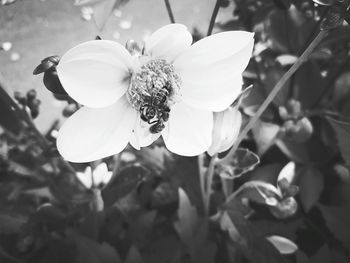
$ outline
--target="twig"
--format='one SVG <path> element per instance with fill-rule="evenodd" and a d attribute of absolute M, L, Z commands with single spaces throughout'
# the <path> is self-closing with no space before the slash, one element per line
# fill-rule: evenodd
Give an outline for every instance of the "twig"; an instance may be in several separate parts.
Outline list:
<path fill-rule="evenodd" d="M 218 14 L 219 8 L 220 10 L 220 5 L 222 0 L 217 0 L 214 8 L 213 11 L 210 21 L 209 28 L 208 26 L 207 36 L 210 36 L 212 33 L 214 26 L 216 18 Z"/>
<path fill-rule="evenodd" d="M 250 130 L 255 124 L 255 123 L 266 109 L 281 89 L 290 78 L 298 69 L 302 64 L 306 61 L 313 51 L 327 34 L 327 31 L 320 31 L 313 41 L 312 41 L 308 47 L 293 65 L 282 77 L 274 87 L 268 96 L 260 107 L 256 113 L 250 120 L 239 135 L 235 143 L 228 154 L 224 157 L 222 161 L 227 161 L 232 158 L 233 155 L 240 143 L 245 137 Z"/>
<path fill-rule="evenodd" d="M 175 23 L 175 20 L 172 10 L 169 0 L 164 0 L 168 14 L 169 18 L 171 23 Z"/>

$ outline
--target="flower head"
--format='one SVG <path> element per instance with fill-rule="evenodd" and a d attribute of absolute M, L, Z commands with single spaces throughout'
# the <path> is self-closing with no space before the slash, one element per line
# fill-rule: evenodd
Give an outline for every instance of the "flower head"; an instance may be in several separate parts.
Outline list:
<path fill-rule="evenodd" d="M 101 40 L 85 42 L 71 49 L 63 55 L 57 69 L 59 78 L 67 93 L 74 99 L 85 106 L 68 119 L 60 130 L 57 141 L 58 150 L 67 160 L 75 162 L 86 162 L 106 157 L 122 151 L 129 142 L 136 149 L 147 146 L 161 136 L 169 150 L 179 155 L 192 156 L 205 152 L 212 143 L 213 121 L 213 112 L 219 112 L 227 109 L 240 93 L 242 84 L 242 73 L 249 61 L 254 42 L 252 33 L 241 31 L 231 31 L 219 33 L 205 38 L 192 45 L 192 36 L 184 25 L 172 24 L 163 27 L 154 32 L 145 43 L 142 53 L 134 52 L 129 53 L 123 46 L 113 41 Z"/>

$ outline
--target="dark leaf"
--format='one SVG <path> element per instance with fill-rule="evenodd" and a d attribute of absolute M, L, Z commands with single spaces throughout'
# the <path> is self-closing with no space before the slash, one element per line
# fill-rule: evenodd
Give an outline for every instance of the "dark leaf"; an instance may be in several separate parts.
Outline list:
<path fill-rule="evenodd" d="M 125 263 L 142 263 L 144 262 L 139 251 L 136 246 L 131 246 L 128 253 L 126 258 Z"/>
<path fill-rule="evenodd" d="M 340 149 L 341 154 L 347 165 L 350 165 L 350 123 L 336 120 L 328 117 L 327 120 L 329 121 L 333 128 L 335 132 L 339 149 Z"/>
<path fill-rule="evenodd" d="M 336 238 L 340 240 L 347 249 L 349 254 L 350 250 L 350 216 L 349 212 L 350 207 L 348 204 L 347 206 L 335 207 L 320 205 L 318 205 L 321 211 L 326 222 L 327 227 L 329 228 Z"/>
<path fill-rule="evenodd" d="M 249 171 L 254 170 L 255 166 L 259 164 L 260 160 L 260 158 L 254 153 L 248 150 L 248 149 L 239 148 L 235 151 L 234 155 L 230 161 L 228 162 L 219 161 L 218 166 L 218 170 L 219 174 L 221 177 L 230 179 L 238 177 Z"/>
<path fill-rule="evenodd" d="M 122 262 L 116 250 L 112 247 L 106 243 L 100 244 L 94 240 L 85 237 L 71 231 L 67 233 L 68 237 L 74 244 L 76 248 L 77 252 L 77 263 L 120 263 Z"/>
<path fill-rule="evenodd" d="M 178 217 L 178 221 L 174 223 L 176 229 L 181 239 L 184 243 L 189 249 L 193 249 L 194 245 L 195 237 L 195 232 L 196 232 L 199 220 L 198 214 L 196 208 L 191 204 L 189 199 L 186 193 L 183 189 L 179 188 L 179 200 Z"/>
<path fill-rule="evenodd" d="M 131 165 L 124 168 L 118 175 L 114 177 L 102 191 L 102 195 L 104 202 L 105 206 L 109 206 L 114 204 L 117 200 L 127 195 L 140 184 L 143 179 L 148 172 L 149 171 L 141 166 Z"/>
<path fill-rule="evenodd" d="M 319 170 L 312 166 L 306 166 L 301 169 L 298 174 L 299 180 L 300 198 L 303 208 L 307 212 L 317 203 L 324 188 L 324 179 L 323 175 Z"/>
<path fill-rule="evenodd" d="M 286 262 L 285 260 L 274 246 L 262 236 L 260 230 L 251 223 L 246 220 L 240 213 L 235 210 L 229 210 L 225 212 L 227 213 L 226 221 L 233 223 L 231 224 L 225 225 L 229 227 L 222 230 L 229 231 L 229 235 L 232 241 L 250 262 L 273 263 L 281 263 Z"/>

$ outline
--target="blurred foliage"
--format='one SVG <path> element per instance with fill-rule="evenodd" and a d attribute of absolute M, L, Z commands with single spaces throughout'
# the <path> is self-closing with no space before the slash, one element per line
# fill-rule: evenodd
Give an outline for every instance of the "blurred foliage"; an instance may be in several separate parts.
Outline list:
<path fill-rule="evenodd" d="M 233 8 L 232 18 L 224 23 L 217 23 L 215 31 L 246 30 L 255 32 L 255 47 L 253 56 L 244 74 L 246 85 L 253 85 L 248 95 L 243 96 L 240 108 L 247 121 L 253 115 L 277 82 L 296 60 L 320 30 L 329 30 L 328 35 L 275 98 L 243 142 L 230 162 L 218 162 L 212 183 L 209 212 L 204 208 L 202 192 L 204 186 L 200 179 L 208 168 L 210 155 L 188 158 L 176 156 L 168 152 L 161 141 L 139 151 L 128 148 L 122 153 L 103 160 L 112 172 L 112 179 L 105 185 L 88 188 L 77 178 L 76 172 L 82 172 L 88 166 L 96 167 L 98 163 L 71 165 L 62 160 L 55 148 L 56 122 L 45 135 L 39 134 L 31 120 L 39 114 L 39 102 L 35 91 L 11 96 L 4 80 L 0 79 L 0 262 L 56 263 L 83 263 L 250 262 L 285 262 L 308 263 L 349 262 L 350 244 L 350 53 L 349 1 L 329 0 L 236 0 L 222 1 L 221 8 Z M 60 85 L 55 67 L 59 61 L 58 55 L 43 59 L 34 74 L 44 73 L 44 84 L 58 100 L 68 101 L 62 115 L 68 117 L 81 107 L 66 94 Z M 118 8 L 127 1 L 112 0 L 94 1 L 76 1 L 77 5 L 93 5 L 96 25 L 101 29 L 113 8 Z M 12 4 L 16 1 L 1 1 L 2 5 Z M 198 30 L 195 35 L 197 40 L 201 37 Z"/>

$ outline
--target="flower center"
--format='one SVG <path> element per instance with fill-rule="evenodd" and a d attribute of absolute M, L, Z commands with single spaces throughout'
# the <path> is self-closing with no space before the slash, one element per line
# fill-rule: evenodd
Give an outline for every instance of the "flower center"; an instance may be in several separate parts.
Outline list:
<path fill-rule="evenodd" d="M 175 71 L 173 65 L 167 62 L 163 59 L 153 59 L 142 65 L 140 71 L 133 74 L 132 76 L 130 85 L 126 93 L 127 98 L 133 108 L 137 110 L 140 114 L 140 119 L 150 125 L 149 131 L 154 134 L 162 131 L 165 127 L 164 123 L 169 120 L 170 106 L 175 103 L 175 95 L 178 94 L 181 80 Z"/>

